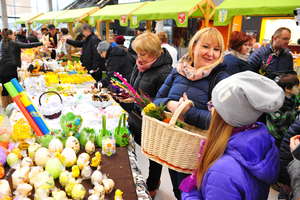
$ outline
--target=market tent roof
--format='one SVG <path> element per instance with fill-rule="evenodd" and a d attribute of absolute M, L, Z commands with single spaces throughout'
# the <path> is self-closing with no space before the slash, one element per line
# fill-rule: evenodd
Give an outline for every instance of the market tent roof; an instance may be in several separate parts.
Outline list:
<path fill-rule="evenodd" d="M 133 12 L 130 17 L 132 27 L 137 27 L 140 21 L 145 20 L 155 20 L 174 19 L 178 27 L 186 27 L 188 23 L 188 17 L 204 17 L 198 6 L 202 1 L 200 0 L 164 0 L 162 1 L 155 1 L 147 2 L 147 4 L 141 8 Z"/>
<path fill-rule="evenodd" d="M 93 25 L 94 25 L 96 21 L 101 20 L 99 21 L 114 20 L 120 20 L 120 24 L 124 26 L 127 26 L 128 24 L 128 16 L 129 14 L 137 9 L 138 9 L 147 4 L 147 2 L 142 2 L 144 3 L 136 3 L 124 4 L 112 5 L 108 5 L 102 8 L 98 11 L 91 15 L 90 15 L 89 19 L 89 23 Z"/>
<path fill-rule="evenodd" d="M 224 2 L 219 5 L 216 9 L 216 13 L 214 17 L 214 25 L 225 25 L 229 24 L 233 16 L 248 15 L 252 16 L 255 15 L 261 16 L 266 15 L 293 15 L 293 10 L 300 7 L 300 0 L 241 0 L 224 0 Z"/>
<path fill-rule="evenodd" d="M 55 23 L 55 18 L 60 16 L 61 15 L 68 10 L 63 10 L 61 11 L 56 11 L 48 12 L 32 20 L 33 23 Z"/>
<path fill-rule="evenodd" d="M 101 8 L 95 7 L 90 7 L 88 8 L 83 8 L 77 9 L 65 10 L 65 12 L 57 16 L 55 16 L 55 20 L 57 23 L 61 23 L 74 22 L 76 20 L 86 19 L 89 15 L 94 13 L 95 12 Z"/>
<path fill-rule="evenodd" d="M 22 16 L 18 19 L 17 19 L 15 23 L 18 24 L 25 24 L 38 17 L 42 15 L 43 15 L 43 13 L 40 13 L 36 14 L 27 14 Z"/>

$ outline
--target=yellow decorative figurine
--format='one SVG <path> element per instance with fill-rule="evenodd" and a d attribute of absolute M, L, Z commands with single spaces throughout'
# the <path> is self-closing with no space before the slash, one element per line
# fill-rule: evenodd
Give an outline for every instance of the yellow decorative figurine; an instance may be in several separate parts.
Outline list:
<path fill-rule="evenodd" d="M 121 190 L 117 189 L 115 192 L 114 200 L 123 200 L 123 192 Z"/>
<path fill-rule="evenodd" d="M 80 173 L 80 169 L 79 166 L 75 165 L 72 167 L 72 176 L 75 178 L 79 177 Z"/>
<path fill-rule="evenodd" d="M 92 158 L 91 163 L 91 167 L 96 167 L 100 164 L 101 160 L 101 156 L 100 152 L 96 152 L 94 157 Z"/>

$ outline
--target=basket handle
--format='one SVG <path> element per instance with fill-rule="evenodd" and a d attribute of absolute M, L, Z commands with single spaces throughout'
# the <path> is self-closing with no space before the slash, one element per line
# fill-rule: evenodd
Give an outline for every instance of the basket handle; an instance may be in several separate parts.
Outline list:
<path fill-rule="evenodd" d="M 173 114 L 171 119 L 169 123 L 170 126 L 175 126 L 176 122 L 178 119 L 183 110 L 189 105 L 192 104 L 193 106 L 193 102 L 190 100 L 186 100 L 188 101 L 185 101 L 177 108 Z"/>
<path fill-rule="evenodd" d="M 60 98 L 61 104 L 63 103 L 62 96 L 61 98 L 60 94 L 54 91 L 49 91 L 42 93 L 39 98 L 39 104 L 41 107 L 42 103 L 41 105 L 41 100 L 42 96 L 44 96 L 46 94 L 51 93 L 55 94 Z"/>

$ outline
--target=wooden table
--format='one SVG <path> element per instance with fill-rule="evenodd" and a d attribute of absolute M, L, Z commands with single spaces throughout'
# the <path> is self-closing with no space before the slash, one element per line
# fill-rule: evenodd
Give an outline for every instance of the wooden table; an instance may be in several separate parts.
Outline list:
<path fill-rule="evenodd" d="M 114 180 L 115 184 L 115 188 L 111 194 L 104 196 L 110 200 L 114 200 L 114 194 L 116 189 L 120 189 L 124 192 L 123 196 L 124 200 L 137 200 L 136 188 L 135 184 L 133 180 L 131 168 L 129 160 L 127 148 L 117 147 L 117 153 L 111 157 L 102 156 L 101 172 L 107 174 L 108 177 Z M 84 180 L 82 183 L 86 189 L 87 193 L 84 199 L 87 199 L 89 195 L 88 190 L 94 188 L 90 180 Z M 14 170 L 9 170 L 9 168 L 6 164 L 6 173 L 8 173 L 6 177 L 10 184 L 12 189 L 12 184 L 11 175 Z M 61 188 L 57 178 L 55 181 L 57 187 Z M 34 192 L 29 198 L 34 200 L 33 196 Z M 99 150 L 101 149 L 96 149 Z"/>

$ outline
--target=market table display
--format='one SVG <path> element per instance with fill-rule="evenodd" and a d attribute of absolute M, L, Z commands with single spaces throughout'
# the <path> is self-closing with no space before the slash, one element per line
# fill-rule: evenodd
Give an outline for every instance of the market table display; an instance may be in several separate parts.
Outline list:
<path fill-rule="evenodd" d="M 94 82 L 86 73 L 70 72 L 48 72 L 34 76 L 25 76 L 23 85 L 32 102 L 44 117 L 45 123 L 51 131 L 51 134 L 47 134 L 38 138 L 39 144 L 33 143 L 31 128 L 16 105 L 12 104 L 9 109 L 9 119 L 12 125 L 11 137 L 19 143 L 19 148 L 11 147 L 8 162 L 9 166 L 17 169 L 17 173 L 6 164 L 5 170 L 6 174 L 5 178 L 10 180 L 11 191 L 19 190 L 17 194 L 13 192 L 13 196 L 23 194 L 25 200 L 27 195 L 32 199 L 46 198 L 50 188 L 50 196 L 64 199 L 65 191 L 70 199 L 104 199 L 105 192 L 105 199 L 143 199 L 150 199 L 141 173 L 137 166 L 136 156 L 134 152 L 134 145 L 130 136 L 129 147 L 117 147 L 115 155 L 107 156 L 103 154 L 110 155 L 114 142 L 126 146 L 126 134 L 119 136 L 126 128 L 124 124 L 126 115 L 120 106 L 110 97 L 105 89 L 100 92 L 94 88 Z M 28 184 L 28 176 L 34 177 L 33 169 L 38 170 L 37 166 L 26 172 L 26 167 L 35 164 L 46 169 L 45 171 L 35 174 L 40 179 L 49 180 L 40 186 L 37 182 Z M 107 174 L 107 180 L 95 185 L 95 178 L 100 171 L 104 180 Z M 63 188 L 61 175 L 72 174 Z M 93 148 L 99 149 L 102 144 L 102 155 L 95 153 Z M 60 190 L 55 188 L 49 174 L 56 178 L 55 184 Z M 0 182 L 3 188 L 6 183 Z M 65 168 L 69 173 L 63 173 Z M 21 169 L 15 167 L 22 165 Z M 17 187 L 19 180 L 21 186 Z M 79 162 L 85 158 L 85 162 Z M 56 137 L 52 138 L 53 132 Z M 13 185 L 11 179 L 15 180 Z M 28 138 L 25 137 L 28 131 Z M 81 153 L 85 151 L 89 153 Z"/>

